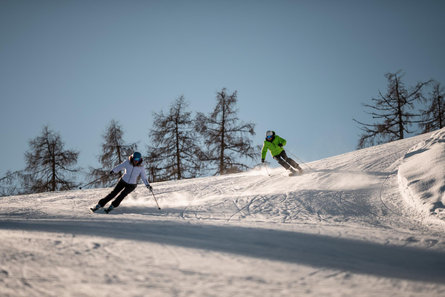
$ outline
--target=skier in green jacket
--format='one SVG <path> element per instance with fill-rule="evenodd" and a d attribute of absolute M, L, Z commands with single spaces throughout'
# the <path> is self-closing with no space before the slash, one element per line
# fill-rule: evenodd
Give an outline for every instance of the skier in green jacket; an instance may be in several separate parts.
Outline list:
<path fill-rule="evenodd" d="M 266 138 L 263 145 L 262 152 L 262 158 L 261 160 L 263 164 L 266 158 L 267 150 L 271 150 L 270 151 L 274 159 L 278 161 L 280 165 L 281 165 L 286 169 L 291 171 L 290 175 L 294 175 L 298 173 L 302 175 L 303 171 L 299 165 L 293 159 L 289 158 L 283 148 L 286 144 L 286 140 L 276 135 L 274 131 L 266 131 Z"/>

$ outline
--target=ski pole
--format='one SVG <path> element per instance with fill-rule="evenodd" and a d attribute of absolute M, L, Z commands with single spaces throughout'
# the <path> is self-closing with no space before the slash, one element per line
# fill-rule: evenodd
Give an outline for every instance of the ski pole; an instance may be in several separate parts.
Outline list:
<path fill-rule="evenodd" d="M 268 169 L 266 164 L 264 164 L 264 168 L 266 169 L 266 172 L 269 177 L 271 176 Z"/>
<path fill-rule="evenodd" d="M 309 166 L 309 165 L 299 158 L 294 154 L 291 152 L 289 152 L 291 156 L 295 157 L 299 162 L 303 164 L 311 170 L 313 169 Z"/>
<path fill-rule="evenodd" d="M 159 211 L 160 209 L 161 211 L 161 209 L 156 198 L 154 193 L 153 190 L 150 190 L 157 205 Z"/>
<path fill-rule="evenodd" d="M 87 183 L 88 184 L 82 185 L 78 188 L 81 189 L 90 185 L 96 182 L 102 178 L 103 177 L 100 177 L 96 179 L 91 182 Z"/>
<path fill-rule="evenodd" d="M 267 168 L 267 163 L 269 162 L 266 162 L 262 163 L 264 162 L 260 163 L 257 165 L 255 166 L 261 167 L 259 168 L 264 167 L 266 170 L 266 172 L 268 176 L 271 176 L 268 169 Z"/>

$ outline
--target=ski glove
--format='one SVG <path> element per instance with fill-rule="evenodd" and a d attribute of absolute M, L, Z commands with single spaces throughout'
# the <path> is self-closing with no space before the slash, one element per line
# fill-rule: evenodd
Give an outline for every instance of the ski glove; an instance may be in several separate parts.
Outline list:
<path fill-rule="evenodd" d="M 261 161 L 263 164 L 265 161 L 265 159 L 262 158 Z"/>
<path fill-rule="evenodd" d="M 151 185 L 147 185 L 146 187 L 152 192 L 153 192 L 153 189 Z"/>
<path fill-rule="evenodd" d="M 281 147 L 284 145 L 281 143 L 279 143 L 278 146 Z"/>

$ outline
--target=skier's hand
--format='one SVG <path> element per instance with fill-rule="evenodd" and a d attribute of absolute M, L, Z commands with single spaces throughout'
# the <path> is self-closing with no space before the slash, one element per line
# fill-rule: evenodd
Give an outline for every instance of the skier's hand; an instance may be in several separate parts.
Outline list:
<path fill-rule="evenodd" d="M 153 189 L 151 185 L 147 185 L 146 187 L 152 192 L 153 192 Z"/>
<path fill-rule="evenodd" d="M 284 145 L 281 143 L 279 143 L 278 146 L 281 147 Z"/>
<path fill-rule="evenodd" d="M 265 161 L 265 159 L 262 158 L 261 161 L 263 164 Z"/>

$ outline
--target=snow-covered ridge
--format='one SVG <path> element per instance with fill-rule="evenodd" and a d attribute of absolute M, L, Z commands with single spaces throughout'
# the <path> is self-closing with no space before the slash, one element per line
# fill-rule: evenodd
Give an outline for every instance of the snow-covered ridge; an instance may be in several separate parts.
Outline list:
<path fill-rule="evenodd" d="M 405 155 L 398 171 L 398 179 L 401 191 L 406 202 L 424 212 L 426 216 L 433 214 L 440 218 L 445 220 L 445 128 L 436 132 L 429 138 L 412 147 Z"/>

